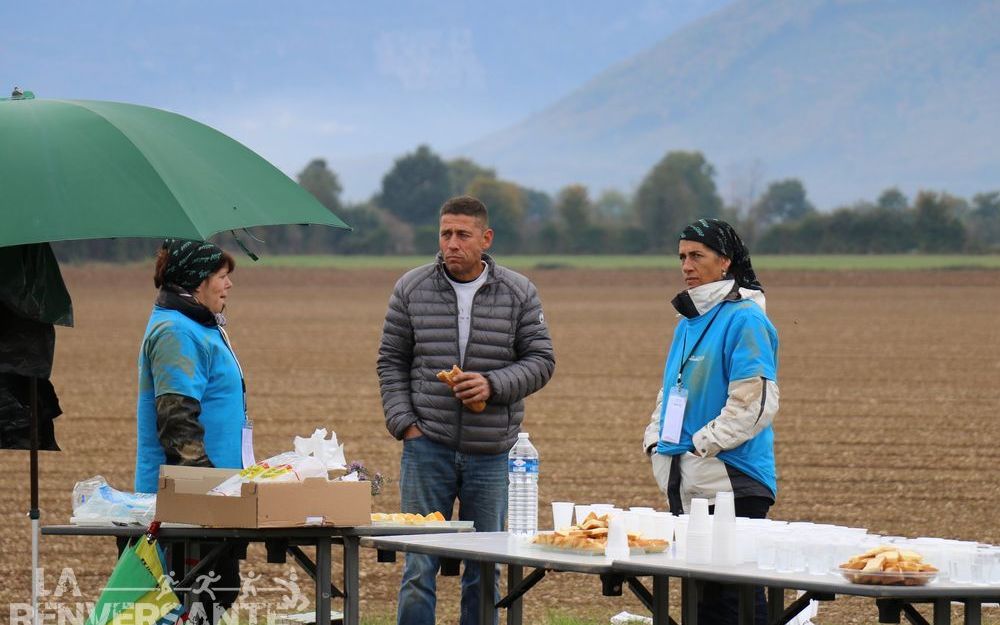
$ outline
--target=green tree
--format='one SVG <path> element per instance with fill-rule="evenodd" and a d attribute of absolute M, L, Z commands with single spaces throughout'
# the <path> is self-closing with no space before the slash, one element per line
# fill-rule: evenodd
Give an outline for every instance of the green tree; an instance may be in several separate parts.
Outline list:
<path fill-rule="evenodd" d="M 343 254 L 384 254 L 394 252 L 395 242 L 384 222 L 381 209 L 371 204 L 359 204 L 342 208 L 338 215 L 355 229 L 351 232 L 329 228 L 313 228 L 315 232 L 322 237 L 322 251 Z"/>
<path fill-rule="evenodd" d="M 525 219 L 530 222 L 547 222 L 551 220 L 553 215 L 553 201 L 550 195 L 542 191 L 525 187 L 521 187 L 521 191 L 525 204 Z"/>
<path fill-rule="evenodd" d="M 460 157 L 447 162 L 452 197 L 466 194 L 469 185 L 475 178 L 482 177 L 496 179 L 496 171 L 491 168 L 486 168 L 479 165 L 470 159 Z"/>
<path fill-rule="evenodd" d="M 752 215 L 757 223 L 764 226 L 798 220 L 815 211 L 813 205 L 808 201 L 805 189 L 800 180 L 792 178 L 770 183 L 766 191 L 752 208 Z"/>
<path fill-rule="evenodd" d="M 298 184 L 308 191 L 322 204 L 331 211 L 339 215 L 342 205 L 340 199 L 342 188 L 336 173 L 327 167 L 326 159 L 316 158 L 309 162 L 305 168 L 297 175 Z"/>
<path fill-rule="evenodd" d="M 489 213 L 490 224 L 495 233 L 493 249 L 509 253 L 519 250 L 521 242 L 521 227 L 525 211 L 524 198 L 520 188 L 513 183 L 488 177 L 480 177 L 473 180 L 468 186 L 467 193 L 483 202 L 486 206 Z"/>
<path fill-rule="evenodd" d="M 440 206 L 451 196 L 451 183 L 448 167 L 443 160 L 426 145 L 420 145 L 415 152 L 407 154 L 396 160 L 389 172 L 383 177 L 381 191 L 377 199 L 379 205 L 405 222 L 416 225 L 431 225 L 437 223 Z"/>
<path fill-rule="evenodd" d="M 640 220 L 640 226 L 648 232 L 651 250 L 664 251 L 676 248 L 677 237 L 684 226 L 698 218 L 717 216 L 723 205 L 717 192 L 714 180 L 715 171 L 700 152 L 689 152 L 675 151 L 667 154 L 646 176 L 640 186 L 636 196 L 636 212 Z"/>
<path fill-rule="evenodd" d="M 346 220 L 340 198 L 342 188 L 336 173 L 329 168 L 325 159 L 315 158 L 297 175 L 298 184 L 308 191 L 325 207 L 342 219 Z M 321 253 L 329 250 L 331 238 L 327 228 L 295 225 L 279 227 L 264 233 L 265 240 L 277 238 L 276 243 L 286 248 L 281 251 L 297 253 Z M 357 227 L 354 223 L 346 222 L 353 226 Z"/>
<path fill-rule="evenodd" d="M 960 218 L 966 207 L 964 200 L 948 194 L 920 191 L 914 203 L 915 229 L 918 247 L 922 252 L 941 253 L 961 251 L 965 244 L 965 233 Z"/>
<path fill-rule="evenodd" d="M 560 191 L 556 200 L 556 210 L 561 219 L 562 249 L 572 253 L 597 253 L 601 252 L 605 242 L 605 234 L 602 228 L 592 223 L 594 211 L 594 207 L 590 199 L 588 190 L 585 186 L 577 184 L 568 186 Z"/>
<path fill-rule="evenodd" d="M 898 188 L 893 187 L 883 191 L 878 197 L 877 202 L 877 207 L 890 211 L 900 213 L 909 210 L 909 200 Z"/>
<path fill-rule="evenodd" d="M 966 220 L 967 229 L 970 246 L 973 251 L 994 252 L 1000 251 L 1000 191 L 976 194 L 972 200 L 972 208 Z"/>
<path fill-rule="evenodd" d="M 629 198 L 623 193 L 615 189 L 605 189 L 600 195 L 594 203 L 594 210 L 596 219 L 604 223 L 615 224 L 625 223 L 630 218 L 631 206 Z"/>

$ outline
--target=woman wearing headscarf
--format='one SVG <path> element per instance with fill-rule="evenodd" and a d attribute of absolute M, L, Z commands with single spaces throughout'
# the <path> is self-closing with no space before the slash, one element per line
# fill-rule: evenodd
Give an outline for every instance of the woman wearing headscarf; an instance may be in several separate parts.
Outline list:
<path fill-rule="evenodd" d="M 763 288 L 755 275 L 747 248 L 731 225 L 718 219 L 700 219 L 687 226 L 679 235 L 678 252 L 686 288 L 671 301 L 680 318 L 666 360 L 662 386 L 644 436 L 643 449 L 651 457 L 654 475 L 674 515 L 690 510 L 691 498 L 706 498 L 712 506 L 717 492 L 733 492 L 736 516 L 764 519 L 777 492 L 772 422 L 778 410 L 778 335 L 766 314 Z M 707 589 L 705 598 L 699 605 L 699 624 L 737 623 L 737 595 L 716 589 Z M 762 623 L 767 616 L 762 589 L 758 591 L 756 619 Z"/>
<path fill-rule="evenodd" d="M 161 464 L 242 469 L 242 437 L 246 421 L 245 390 L 241 369 L 224 330 L 225 320 L 223 314 L 232 282 L 230 276 L 236 263 L 230 255 L 211 243 L 167 239 L 157 253 L 154 280 L 158 293 L 140 348 L 135 487 L 136 492 L 156 493 L 158 489 L 159 468 Z M 222 577 L 206 590 L 214 591 L 215 601 L 192 604 L 192 622 L 214 622 L 236 599 L 240 585 L 238 554 L 231 553 L 217 560 L 212 569 Z M 213 544 L 201 545 L 203 552 Z"/>

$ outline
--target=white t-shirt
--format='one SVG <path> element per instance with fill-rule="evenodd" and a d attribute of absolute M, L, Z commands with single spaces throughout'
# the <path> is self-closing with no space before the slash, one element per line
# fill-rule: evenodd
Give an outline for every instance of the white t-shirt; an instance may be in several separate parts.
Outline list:
<path fill-rule="evenodd" d="M 484 262 L 484 268 L 481 274 L 475 279 L 469 282 L 457 282 L 448 275 L 448 280 L 454 289 L 457 297 L 458 315 L 459 345 L 461 366 L 464 366 L 464 359 L 471 326 L 471 311 L 474 295 L 487 279 L 488 275 L 488 265 Z"/>

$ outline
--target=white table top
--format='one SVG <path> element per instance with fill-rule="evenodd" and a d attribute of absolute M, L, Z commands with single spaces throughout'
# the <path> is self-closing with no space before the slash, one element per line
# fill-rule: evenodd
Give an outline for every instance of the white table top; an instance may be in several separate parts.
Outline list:
<path fill-rule="evenodd" d="M 1000 600 L 1000 585 L 987 586 L 955 583 L 947 580 L 936 580 L 926 586 L 887 586 L 852 584 L 838 574 L 815 575 L 803 572 L 782 572 L 760 569 L 751 563 L 730 567 L 690 564 L 665 553 L 631 556 L 625 559 L 612 560 L 602 556 L 592 556 L 552 551 L 514 540 L 505 532 L 442 535 L 363 537 L 362 545 L 376 548 L 412 552 L 459 559 L 536 567 L 554 570 L 595 574 L 618 573 L 641 576 L 660 575 L 736 584 L 748 584 L 871 597 L 978 599 Z"/>
<path fill-rule="evenodd" d="M 534 545 L 525 543 L 513 538 L 507 532 L 452 534 L 446 539 L 434 535 L 412 536 L 391 536 L 363 538 L 360 544 L 364 546 L 475 561 L 518 565 L 562 571 L 601 574 L 612 572 L 612 561 L 601 555 L 584 555 L 546 550 Z"/>

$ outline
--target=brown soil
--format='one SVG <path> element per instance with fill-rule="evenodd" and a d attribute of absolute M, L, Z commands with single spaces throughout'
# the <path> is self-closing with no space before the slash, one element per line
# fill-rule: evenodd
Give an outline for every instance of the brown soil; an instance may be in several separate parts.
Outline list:
<path fill-rule="evenodd" d="M 768 312 L 781 334 L 781 410 L 776 422 L 780 494 L 771 517 L 859 526 L 888 535 L 933 535 L 1000 543 L 1000 455 L 994 423 L 1000 408 L 1000 271 L 892 272 L 773 272 L 762 277 L 768 287 Z M 551 524 L 549 501 L 613 502 L 621 506 L 665 506 L 640 449 L 641 434 L 653 405 L 675 316 L 667 301 L 680 286 L 674 275 L 650 271 L 602 272 L 547 270 L 530 273 L 541 292 L 557 352 L 557 375 L 546 388 L 528 401 L 526 427 L 542 456 L 540 526 Z M 397 477 L 400 445 L 384 431 L 374 362 L 385 306 L 397 272 L 253 269 L 236 272 L 229 328 L 246 373 L 259 459 L 290 448 L 292 438 L 320 427 L 336 430 L 350 458 Z M 70 494 L 75 481 L 100 473 L 121 490 L 132 487 L 137 349 L 154 295 L 149 271 L 108 267 L 83 267 L 64 270 L 75 304 L 77 328 L 59 330 L 53 379 L 65 413 L 56 423 L 62 452 L 40 455 L 43 524 L 66 523 L 70 515 Z M 30 600 L 28 455 L 9 451 L 0 455 L 0 605 Z M 599 580 L 573 574 L 551 574 L 526 596 L 526 622 L 536 622 L 550 610 L 603 619 L 622 610 L 644 612 L 634 597 L 601 597 Z M 94 601 L 115 560 L 112 540 L 44 537 L 40 553 L 49 589 L 64 567 L 72 567 L 85 598 Z M 362 614 L 393 614 L 401 564 L 377 564 L 373 552 L 362 550 Z M 816 623 L 875 622 L 870 600 L 850 599 L 824 604 Z M 457 620 L 457 578 L 440 578 L 440 619 Z M 265 565 L 263 549 L 255 545 L 244 568 L 269 576 L 287 575 L 289 565 Z M 378 511 L 397 510 L 399 493 L 392 484 L 376 501 Z M 998 616 L 987 608 L 985 620 Z"/>

